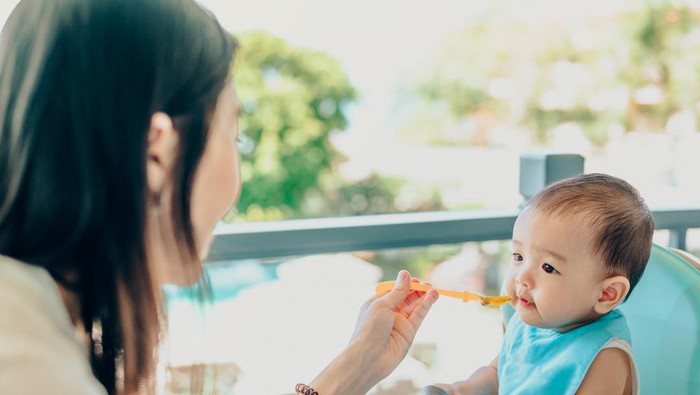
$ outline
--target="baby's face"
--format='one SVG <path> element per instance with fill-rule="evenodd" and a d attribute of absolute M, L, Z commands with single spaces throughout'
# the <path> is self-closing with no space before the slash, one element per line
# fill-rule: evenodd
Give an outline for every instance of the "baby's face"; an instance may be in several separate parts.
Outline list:
<path fill-rule="evenodd" d="M 562 332 L 568 331 L 593 320 L 599 316 L 593 308 L 603 289 L 602 282 L 604 278 L 600 269 L 602 264 L 591 246 L 589 225 L 577 216 L 556 216 L 542 214 L 528 207 L 519 216 L 514 226 L 511 264 L 506 280 L 506 288 L 512 303 L 522 320 L 527 324 L 543 328 L 549 328 Z"/>

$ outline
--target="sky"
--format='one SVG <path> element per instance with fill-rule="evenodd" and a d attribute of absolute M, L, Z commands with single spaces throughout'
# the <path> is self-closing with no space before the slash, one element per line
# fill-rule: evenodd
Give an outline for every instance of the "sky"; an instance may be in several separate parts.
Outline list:
<path fill-rule="evenodd" d="M 18 2 L 18 0 L 4 0 L 0 2 L 0 24 L 4 25 L 5 22 L 11 12 L 14 8 Z"/>
<path fill-rule="evenodd" d="M 216 0 L 201 0 L 203 4 L 212 10 L 227 29 L 234 33 L 255 29 L 263 29 L 282 38 L 295 45 L 323 51 L 339 59 L 352 84 L 360 94 L 357 104 L 349 108 L 350 132 L 372 135 L 375 138 L 391 138 L 388 132 L 395 129 L 392 124 L 392 95 L 399 83 L 418 72 L 430 59 L 432 54 L 439 49 L 439 45 L 448 35 L 468 23 L 470 17 L 465 17 L 464 2 L 460 0 L 406 1 L 393 0 L 371 1 L 364 0 L 348 1 L 298 0 L 292 1 L 264 0 L 251 2 Z"/>
<path fill-rule="evenodd" d="M 225 28 L 234 33 L 255 29 L 263 29 L 281 37 L 293 44 L 324 51 L 341 60 L 349 79 L 360 93 L 359 101 L 349 109 L 350 133 L 370 135 L 375 139 L 391 139 L 396 129 L 394 114 L 397 96 L 403 84 L 417 76 L 440 50 L 444 41 L 452 34 L 469 25 L 477 23 L 490 13 L 506 13 L 534 23 L 554 19 L 572 23 L 591 15 L 601 15 L 618 12 L 627 2 L 606 0 L 574 1 L 531 0 L 526 2 L 518 0 L 359 0 L 349 1 L 327 0 L 263 0 L 251 1 L 229 0 L 199 0 L 202 4 L 213 11 Z"/>
<path fill-rule="evenodd" d="M 506 13 L 534 23 L 554 19 L 572 23 L 587 16 L 614 13 L 630 2 L 605 0 L 574 1 L 530 0 L 526 2 L 519 0 L 357 0 L 349 1 L 327 0 L 198 0 L 201 4 L 213 11 L 224 27 L 234 34 L 250 30 L 262 29 L 281 37 L 292 44 L 326 52 L 340 60 L 351 82 L 360 93 L 359 101 L 349 109 L 350 131 L 391 139 L 391 131 L 395 129 L 393 114 L 396 98 L 403 83 L 419 73 L 437 52 L 447 37 L 464 27 L 478 22 L 488 13 Z M 18 0 L 1 0 L 0 5 L 0 24 L 4 22 Z"/>
<path fill-rule="evenodd" d="M 224 27 L 234 34 L 250 30 L 262 29 L 279 36 L 298 46 L 324 51 L 340 59 L 352 83 L 360 93 L 358 105 L 349 110 L 353 129 L 375 134 L 376 130 L 390 130 L 391 103 L 387 98 L 400 80 L 420 69 L 445 37 L 469 21 L 470 17 L 465 15 L 465 2 L 461 0 L 434 0 L 430 2 L 409 0 L 367 0 L 345 1 L 311 0 L 257 0 L 253 1 L 225 0 L 200 0 L 201 4 L 213 11 Z M 4 22 L 18 0 L 1 0 L 0 5 L 0 23 Z"/>

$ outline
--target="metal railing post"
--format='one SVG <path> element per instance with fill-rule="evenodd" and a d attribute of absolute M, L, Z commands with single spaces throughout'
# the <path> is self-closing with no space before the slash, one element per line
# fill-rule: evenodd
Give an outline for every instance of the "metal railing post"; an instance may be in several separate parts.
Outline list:
<path fill-rule="evenodd" d="M 584 169 L 584 157 L 578 154 L 546 152 L 532 152 L 523 154 L 520 158 L 519 183 L 519 190 L 524 199 L 522 205 L 539 191 L 548 185 L 557 181 L 583 173 Z"/>

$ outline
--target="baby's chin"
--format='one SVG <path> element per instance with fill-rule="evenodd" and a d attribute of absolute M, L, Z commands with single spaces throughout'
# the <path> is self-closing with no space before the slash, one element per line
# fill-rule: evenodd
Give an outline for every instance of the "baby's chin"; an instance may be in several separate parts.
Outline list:
<path fill-rule="evenodd" d="M 520 300 L 513 302 L 516 312 L 519 316 L 522 322 L 528 325 L 544 329 L 556 329 L 562 324 L 559 322 L 554 322 L 542 314 L 534 303 Z"/>
<path fill-rule="evenodd" d="M 522 322 L 530 326 L 537 327 L 541 329 L 547 329 L 562 333 L 568 332 L 591 322 L 591 320 L 576 320 L 564 322 L 553 322 L 543 317 L 536 311 L 530 311 L 518 310 L 517 312 Z"/>
<path fill-rule="evenodd" d="M 541 316 L 537 312 L 532 305 L 528 306 L 524 306 L 517 300 L 514 304 L 515 309 L 521 320 L 525 323 L 529 325 L 540 326 L 535 324 L 541 323 Z"/>
<path fill-rule="evenodd" d="M 527 325 L 537 327 L 541 327 L 542 322 L 541 321 L 541 320 L 534 319 L 534 317 L 532 317 L 532 314 L 526 314 L 519 311 L 517 312 L 522 322 Z"/>

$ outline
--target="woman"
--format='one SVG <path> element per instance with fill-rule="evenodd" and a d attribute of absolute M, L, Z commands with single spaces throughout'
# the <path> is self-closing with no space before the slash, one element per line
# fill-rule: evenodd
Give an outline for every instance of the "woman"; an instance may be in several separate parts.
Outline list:
<path fill-rule="evenodd" d="M 236 149 L 238 108 L 228 71 L 237 45 L 212 17 L 190 0 L 21 0 L 4 26 L 0 47 L 0 305 L 0 393 L 62 393 L 71 394 L 155 392 L 154 371 L 164 323 L 160 286 L 164 283 L 190 284 L 199 278 L 216 223 L 237 199 L 240 188 L 238 153 Z M 395 290 L 383 297 L 370 299 L 363 307 L 353 336 L 346 349 L 309 385 L 322 395 L 364 393 L 393 370 L 406 353 L 421 322 L 438 295 L 433 291 L 423 295 L 408 291 L 409 273 L 401 272 Z"/>

